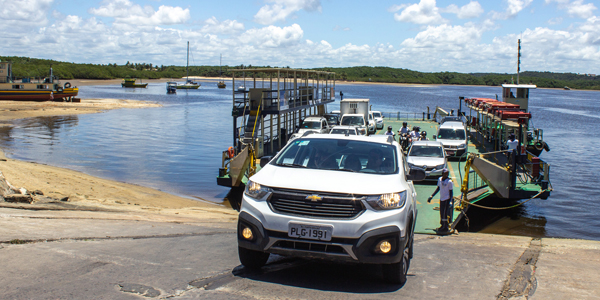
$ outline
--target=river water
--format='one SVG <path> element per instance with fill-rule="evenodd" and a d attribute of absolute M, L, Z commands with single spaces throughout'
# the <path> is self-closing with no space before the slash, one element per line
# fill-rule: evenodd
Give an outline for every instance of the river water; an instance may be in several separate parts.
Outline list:
<path fill-rule="evenodd" d="M 147 89 L 125 89 L 118 86 L 81 86 L 79 97 L 84 98 L 110 98 L 154 101 L 163 104 L 161 108 L 123 109 L 87 115 L 36 118 L 16 121 L 14 127 L 0 131 L 0 145 L 10 158 L 37 162 L 77 170 L 94 176 L 147 186 L 182 196 L 216 202 L 222 202 L 229 189 L 216 185 L 216 178 L 221 162 L 221 152 L 232 144 L 232 101 L 231 82 L 226 82 L 229 89 L 219 90 L 215 81 L 203 81 L 200 90 L 180 91 L 172 95 L 166 94 L 165 83 L 150 84 Z M 531 91 L 530 106 L 535 127 L 544 129 L 544 137 L 552 150 L 541 155 L 551 165 L 551 180 L 554 190 L 548 200 L 533 200 L 514 210 L 500 214 L 490 223 L 477 227 L 477 211 L 470 211 L 472 229 L 484 232 L 539 236 L 579 238 L 600 240 L 600 175 L 598 171 L 600 164 L 600 115 L 596 113 L 600 100 L 600 92 L 538 89 Z M 336 92 L 343 91 L 345 98 L 370 98 L 373 109 L 385 112 L 421 112 L 436 106 L 458 109 L 459 96 L 492 98 L 501 93 L 500 87 L 442 86 L 406 86 L 351 84 L 339 84 Z M 328 110 L 340 109 L 337 101 L 329 105 Z"/>

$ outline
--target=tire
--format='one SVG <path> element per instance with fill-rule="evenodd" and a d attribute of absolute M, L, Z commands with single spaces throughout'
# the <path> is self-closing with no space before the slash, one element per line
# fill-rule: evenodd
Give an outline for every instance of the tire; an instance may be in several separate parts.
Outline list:
<path fill-rule="evenodd" d="M 262 268 L 266 263 L 268 259 L 270 254 L 268 253 L 252 250 L 240 247 L 238 247 L 238 251 L 239 259 L 242 265 L 247 268 L 252 270 L 256 270 Z"/>
<path fill-rule="evenodd" d="M 70 82 L 66 82 L 64 85 L 64 88 L 70 88 L 71 86 Z"/>
<path fill-rule="evenodd" d="M 407 273 L 410 266 L 410 257 L 412 245 L 412 234 L 411 238 L 407 241 L 403 247 L 402 258 L 400 262 L 391 264 L 383 264 L 382 267 L 383 278 L 390 283 L 395 284 L 404 285 L 407 280 Z"/>

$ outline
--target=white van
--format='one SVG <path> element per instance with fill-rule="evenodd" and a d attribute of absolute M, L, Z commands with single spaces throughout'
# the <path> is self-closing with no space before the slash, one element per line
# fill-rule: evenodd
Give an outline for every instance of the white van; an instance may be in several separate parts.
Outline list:
<path fill-rule="evenodd" d="M 448 157 L 459 157 L 463 155 L 467 150 L 468 141 L 467 140 L 467 134 L 465 126 L 462 122 L 449 121 L 441 124 L 436 135 L 436 140 L 442 143 Z"/>

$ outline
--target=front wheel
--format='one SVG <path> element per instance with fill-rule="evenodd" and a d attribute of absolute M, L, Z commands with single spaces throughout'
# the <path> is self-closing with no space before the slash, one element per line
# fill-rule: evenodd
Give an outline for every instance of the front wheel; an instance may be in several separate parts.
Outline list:
<path fill-rule="evenodd" d="M 253 269 L 254 270 L 259 269 L 265 265 L 268 259 L 270 254 L 268 253 L 248 249 L 240 247 L 238 247 L 238 251 L 239 259 L 241 263 L 245 267 L 249 269 Z"/>
<path fill-rule="evenodd" d="M 404 285 L 407 280 L 407 274 L 410 264 L 410 260 L 412 240 L 412 234 L 411 238 L 404 243 L 403 247 L 402 258 L 400 262 L 391 264 L 386 264 L 382 265 L 382 271 L 384 279 L 390 283 Z"/>

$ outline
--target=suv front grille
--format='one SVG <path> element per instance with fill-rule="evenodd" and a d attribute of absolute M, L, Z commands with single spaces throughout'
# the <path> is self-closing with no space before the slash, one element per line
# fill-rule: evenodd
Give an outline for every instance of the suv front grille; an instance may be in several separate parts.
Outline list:
<path fill-rule="evenodd" d="M 316 193 L 308 191 L 299 191 L 278 189 L 274 189 L 269 201 L 272 210 L 279 213 L 293 215 L 318 218 L 353 218 L 357 216 L 365 210 L 361 200 L 366 198 L 362 196 L 356 196 L 345 194 L 321 193 Z M 317 201 L 308 200 L 307 196 L 316 195 L 323 198 Z"/>

